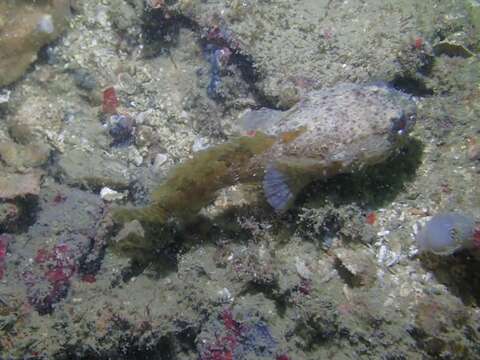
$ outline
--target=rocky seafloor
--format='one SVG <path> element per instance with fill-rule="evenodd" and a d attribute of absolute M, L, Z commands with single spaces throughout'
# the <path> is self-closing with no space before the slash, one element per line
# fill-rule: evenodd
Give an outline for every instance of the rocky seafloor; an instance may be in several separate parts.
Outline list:
<path fill-rule="evenodd" d="M 420 253 L 415 238 L 421 225 L 440 212 L 464 213 L 478 221 L 480 215 L 480 5 L 477 0 L 446 1 L 218 0 L 89 0 L 68 2 L 61 0 L 8 0 L 0 5 L 0 359 L 198 359 L 206 360 L 253 359 L 480 359 L 480 312 L 480 256 L 474 248 L 443 255 Z M 227 189 L 190 224 L 172 224 L 162 235 L 170 242 L 143 261 L 120 256 L 108 245 L 120 236 L 145 237 L 141 226 L 120 230 L 110 217 L 111 209 L 126 204 L 145 206 L 155 188 L 179 162 L 208 147 L 228 141 L 236 132 L 237 121 L 252 108 L 289 109 L 307 92 L 345 82 L 366 83 L 383 82 L 412 96 L 417 104 L 417 122 L 408 144 L 385 162 L 352 174 L 316 182 L 303 191 L 290 211 L 279 214 L 267 208 L 259 191 L 236 186 Z"/>

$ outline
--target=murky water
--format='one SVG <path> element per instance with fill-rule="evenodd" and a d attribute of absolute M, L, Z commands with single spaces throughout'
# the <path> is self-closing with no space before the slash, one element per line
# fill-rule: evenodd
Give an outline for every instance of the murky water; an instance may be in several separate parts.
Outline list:
<path fill-rule="evenodd" d="M 275 0 L 271 1 L 209 0 L 3 0 L 0 7 L 0 359 L 170 359 L 232 360 L 249 359 L 480 359 L 479 335 L 480 205 L 480 7 L 477 1 L 389 1 Z"/>

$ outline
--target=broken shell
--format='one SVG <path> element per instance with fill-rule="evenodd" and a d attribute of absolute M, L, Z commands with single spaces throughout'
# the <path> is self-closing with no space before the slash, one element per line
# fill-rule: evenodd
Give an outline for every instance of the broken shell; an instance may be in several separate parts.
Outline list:
<path fill-rule="evenodd" d="M 105 201 L 110 202 L 123 199 L 125 196 L 125 194 L 123 193 L 118 192 L 107 187 L 103 187 L 100 192 L 100 194 L 101 198 Z"/>

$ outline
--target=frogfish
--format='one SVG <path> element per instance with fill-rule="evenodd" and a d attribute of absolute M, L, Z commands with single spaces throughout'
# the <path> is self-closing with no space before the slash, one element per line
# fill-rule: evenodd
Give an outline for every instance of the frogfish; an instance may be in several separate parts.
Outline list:
<path fill-rule="evenodd" d="M 415 123 L 416 115 L 416 104 L 412 97 L 387 85 L 342 83 L 333 87 L 312 91 L 288 111 L 260 109 L 252 111 L 245 117 L 240 125 L 244 133 L 226 142 L 195 153 L 193 157 L 174 167 L 152 195 L 151 203 L 144 208 L 122 207 L 113 211 L 115 221 L 122 223 L 137 220 L 141 223 L 162 224 L 173 218 L 188 220 L 215 199 L 219 190 L 240 183 L 261 183 L 266 201 L 276 211 L 280 212 L 288 209 L 301 189 L 313 181 L 355 171 L 363 167 L 380 163 L 389 157 L 402 143 Z"/>

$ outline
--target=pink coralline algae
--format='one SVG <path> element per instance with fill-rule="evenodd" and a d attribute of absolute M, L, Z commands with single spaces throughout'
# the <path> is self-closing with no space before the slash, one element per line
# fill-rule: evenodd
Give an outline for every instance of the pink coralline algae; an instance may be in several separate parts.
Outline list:
<path fill-rule="evenodd" d="M 50 250 L 43 249 L 39 249 L 34 259 L 34 263 L 40 271 L 40 276 L 32 271 L 24 271 L 23 276 L 27 289 L 29 303 L 41 314 L 52 313 L 55 304 L 61 300 L 67 295 L 70 284 L 70 280 L 75 273 L 77 268 L 77 264 L 74 249 L 67 244 L 58 244 Z"/>
<path fill-rule="evenodd" d="M 269 327 L 263 320 L 250 313 L 242 314 L 242 321 L 236 320 L 234 314 L 230 309 L 226 308 L 219 315 L 219 316 L 208 322 L 206 328 L 203 329 L 201 337 L 205 339 L 199 343 L 200 360 L 236 360 L 250 358 L 254 356 L 259 358 L 272 359 L 288 360 L 288 357 L 283 353 L 278 354 L 278 342 L 272 335 Z"/>

